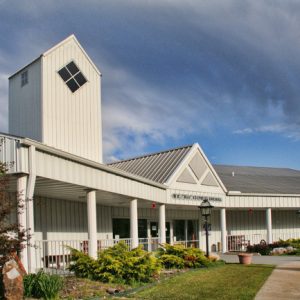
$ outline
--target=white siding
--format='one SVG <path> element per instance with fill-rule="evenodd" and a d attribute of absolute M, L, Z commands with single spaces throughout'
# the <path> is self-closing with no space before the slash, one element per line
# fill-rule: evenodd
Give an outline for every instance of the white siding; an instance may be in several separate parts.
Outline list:
<path fill-rule="evenodd" d="M 300 195 L 278 195 L 274 196 L 254 195 L 242 195 L 240 196 L 227 196 L 225 202 L 225 206 L 229 208 L 268 208 L 266 207 L 275 208 L 294 208 L 296 209 L 300 207 Z"/>
<path fill-rule="evenodd" d="M 35 140 L 40 141 L 42 140 L 42 133 L 41 128 L 42 124 L 41 103 L 41 60 L 39 59 L 23 70 L 28 70 L 28 83 L 21 88 L 21 77 L 22 71 L 18 73 L 9 80 L 9 133 L 20 136 L 28 137 Z"/>
<path fill-rule="evenodd" d="M 48 145 L 97 162 L 102 162 L 101 109 L 101 101 L 100 76 L 77 43 L 74 38 L 68 38 L 65 42 L 48 53 L 43 58 L 43 115 L 44 119 L 43 126 L 43 142 Z M 74 93 L 72 93 L 57 72 L 68 63 L 74 61 L 87 79 L 89 81 Z"/>
<path fill-rule="evenodd" d="M 34 199 L 35 229 L 35 240 L 88 240 L 87 225 L 87 214 L 86 203 L 82 202 L 37 197 Z M 97 205 L 97 225 L 98 239 L 108 239 L 112 238 L 111 208 L 103 206 Z"/>
<path fill-rule="evenodd" d="M 37 176 L 48 178 L 64 182 L 71 183 L 86 187 L 110 192 L 128 196 L 135 198 L 161 202 L 165 202 L 166 196 L 166 191 L 162 189 L 158 188 L 120 176 L 91 167 L 65 159 L 38 151 L 36 152 L 37 164 Z"/>

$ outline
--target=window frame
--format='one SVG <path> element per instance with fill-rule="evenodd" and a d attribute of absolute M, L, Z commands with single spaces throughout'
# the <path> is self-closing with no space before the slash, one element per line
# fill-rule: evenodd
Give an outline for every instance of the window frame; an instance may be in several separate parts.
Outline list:
<path fill-rule="evenodd" d="M 64 82 L 72 94 L 73 94 L 84 86 L 88 81 L 86 77 L 80 69 L 75 61 L 76 60 L 71 60 L 58 70 L 57 72 L 62 81 Z M 72 73 L 67 66 L 72 63 L 73 63 L 78 70 L 78 71 L 73 74 Z M 68 73 L 68 75 L 72 75 L 70 77 L 65 80 L 61 74 L 59 73 L 62 71 L 64 71 Z M 78 76 L 80 74 L 85 81 L 81 84 L 76 80 L 76 76 Z M 78 86 L 73 92 L 73 89 L 71 89 L 72 84 L 68 84 L 68 82 L 76 82 L 74 83 Z"/>

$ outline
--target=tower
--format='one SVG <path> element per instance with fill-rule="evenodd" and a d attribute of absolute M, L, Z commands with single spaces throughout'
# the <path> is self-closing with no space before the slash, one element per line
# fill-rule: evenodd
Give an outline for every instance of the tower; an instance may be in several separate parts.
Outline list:
<path fill-rule="evenodd" d="M 61 42 L 42 54 L 32 62 L 17 72 L 9 78 L 9 133 L 33 139 L 52 147 L 98 162 L 102 163 L 102 137 L 101 114 L 101 74 L 73 34 Z"/>

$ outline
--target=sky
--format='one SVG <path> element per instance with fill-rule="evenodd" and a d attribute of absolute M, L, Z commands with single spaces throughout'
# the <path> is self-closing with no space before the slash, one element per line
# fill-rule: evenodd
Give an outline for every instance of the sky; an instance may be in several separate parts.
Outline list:
<path fill-rule="evenodd" d="M 61 1 L 39 0 L 0 0 L 0 131 L 8 132 L 8 76 L 69 35 L 74 34 L 102 73 L 102 102 L 103 146 L 105 161 L 112 161 L 191 144 L 198 142 L 212 163 L 221 164 L 300 168 L 300 1 L 220 0 L 185 1 L 171 0 L 84 0 Z"/>

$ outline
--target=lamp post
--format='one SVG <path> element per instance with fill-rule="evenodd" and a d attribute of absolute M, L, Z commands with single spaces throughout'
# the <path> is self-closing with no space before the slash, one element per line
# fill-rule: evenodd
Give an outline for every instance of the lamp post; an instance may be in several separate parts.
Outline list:
<path fill-rule="evenodd" d="M 209 246 L 208 229 L 208 218 L 211 214 L 211 211 L 213 207 L 208 200 L 209 199 L 204 199 L 199 207 L 201 212 L 201 214 L 204 218 L 205 216 L 205 222 L 206 240 L 206 255 L 208 258 L 209 254 Z"/>

